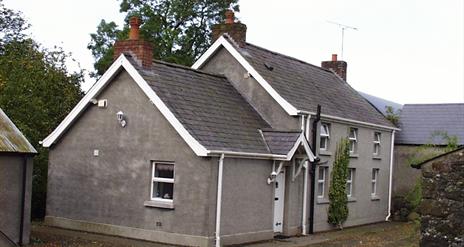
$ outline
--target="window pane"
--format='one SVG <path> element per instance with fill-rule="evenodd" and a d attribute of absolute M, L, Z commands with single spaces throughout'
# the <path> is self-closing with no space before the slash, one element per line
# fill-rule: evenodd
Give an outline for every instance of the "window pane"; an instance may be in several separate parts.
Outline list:
<path fill-rule="evenodd" d="M 327 147 L 327 137 L 321 137 L 320 142 L 320 149 L 326 149 Z"/>
<path fill-rule="evenodd" d="M 318 195 L 319 197 L 323 197 L 323 192 L 324 194 L 323 189 L 324 183 L 320 182 L 318 184 Z"/>
<path fill-rule="evenodd" d="M 157 163 L 155 165 L 155 177 L 164 178 L 174 178 L 174 166 L 173 164 L 169 164 Z"/>
<path fill-rule="evenodd" d="M 329 132 L 328 125 L 323 124 L 322 126 L 321 124 L 321 128 L 320 132 L 321 130 L 321 135 L 328 136 L 329 134 Z"/>
<path fill-rule="evenodd" d="M 381 134 L 379 133 L 375 133 L 375 140 L 376 142 L 380 142 L 380 138 Z"/>
<path fill-rule="evenodd" d="M 346 192 L 347 196 L 351 196 L 351 183 L 348 183 L 346 187 Z"/>
<path fill-rule="evenodd" d="M 351 182 L 352 178 L 352 169 L 348 169 L 348 173 L 347 180 L 350 180 Z"/>
<path fill-rule="evenodd" d="M 319 180 L 324 180 L 324 169 L 326 168 L 322 167 L 319 167 Z"/>
<path fill-rule="evenodd" d="M 372 181 L 371 193 L 374 194 L 375 194 L 376 190 L 375 192 L 375 184 L 377 183 L 373 182 Z"/>
<path fill-rule="evenodd" d="M 356 139 L 356 130 L 354 129 L 350 129 L 349 138 Z"/>
<path fill-rule="evenodd" d="M 354 141 L 350 141 L 350 147 L 349 151 L 352 152 L 356 151 L 355 150 L 355 142 Z"/>
<path fill-rule="evenodd" d="M 173 184 L 171 183 L 157 182 L 153 182 L 153 196 L 154 198 L 173 199 Z"/>
<path fill-rule="evenodd" d="M 373 169 L 372 172 L 372 180 L 375 180 L 376 178 L 376 169 Z"/>

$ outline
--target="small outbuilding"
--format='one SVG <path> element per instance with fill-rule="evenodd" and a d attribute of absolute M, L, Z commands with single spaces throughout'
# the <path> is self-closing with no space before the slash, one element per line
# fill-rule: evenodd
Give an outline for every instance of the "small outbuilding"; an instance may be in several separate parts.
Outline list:
<path fill-rule="evenodd" d="M 33 157 L 37 152 L 20 131 L 0 108 L 0 246 L 12 246 L 26 244 L 29 242 L 30 228 L 30 215 Z"/>

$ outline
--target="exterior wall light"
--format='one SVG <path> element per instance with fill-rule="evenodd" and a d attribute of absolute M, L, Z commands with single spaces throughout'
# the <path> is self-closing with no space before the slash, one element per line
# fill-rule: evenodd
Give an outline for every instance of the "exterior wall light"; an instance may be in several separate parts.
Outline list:
<path fill-rule="evenodd" d="M 127 123 L 125 119 L 124 113 L 122 111 L 118 111 L 117 114 L 117 119 L 119 122 L 121 126 L 122 127 L 124 128 L 125 127 Z"/>

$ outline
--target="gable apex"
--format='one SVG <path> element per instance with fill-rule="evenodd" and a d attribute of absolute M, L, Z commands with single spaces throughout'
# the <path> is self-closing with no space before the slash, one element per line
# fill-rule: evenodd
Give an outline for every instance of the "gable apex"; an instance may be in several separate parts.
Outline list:
<path fill-rule="evenodd" d="M 155 107 L 157 107 L 163 115 L 190 147 L 198 156 L 207 156 L 209 151 L 194 138 L 190 134 L 168 108 L 165 104 L 151 88 L 148 84 L 142 77 L 137 70 L 122 53 L 104 74 L 91 88 L 88 92 L 71 111 L 52 133 L 44 139 L 41 143 L 43 147 L 50 147 L 59 139 L 78 118 L 84 111 L 91 102 L 105 87 L 115 76 L 121 69 L 126 70 L 131 77 L 148 97 Z"/>

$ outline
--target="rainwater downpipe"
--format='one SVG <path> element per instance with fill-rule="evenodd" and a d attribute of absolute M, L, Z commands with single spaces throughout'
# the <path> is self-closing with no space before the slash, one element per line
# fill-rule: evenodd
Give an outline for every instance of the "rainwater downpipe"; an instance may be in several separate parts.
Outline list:
<path fill-rule="evenodd" d="M 217 192 L 217 196 L 216 217 L 216 232 L 215 230 L 216 238 L 216 242 L 215 247 L 220 247 L 221 246 L 220 235 L 221 213 L 222 201 L 222 191 L 223 173 L 223 169 L 224 153 L 222 153 L 219 160 L 218 169 L 218 173 Z"/>
<path fill-rule="evenodd" d="M 304 166 L 302 167 L 306 170 L 304 170 L 304 183 L 303 198 L 302 219 L 302 235 L 306 235 L 307 233 L 306 225 L 307 219 L 307 206 L 308 186 L 308 169 L 309 165 L 308 161 L 306 161 Z M 309 140 L 309 125 L 311 117 L 309 114 L 306 120 L 306 124 L 302 123 L 302 128 L 304 132 L 306 140 Z"/>
<path fill-rule="evenodd" d="M 394 148 L 395 130 L 392 131 L 391 146 L 390 165 L 389 183 L 389 187 L 388 206 L 388 214 L 386 217 L 385 221 L 388 221 L 391 216 L 391 206 L 392 188 L 392 178 L 393 168 Z"/>
<path fill-rule="evenodd" d="M 310 201 L 310 216 L 309 233 L 312 234 L 314 233 L 314 224 L 315 192 L 315 179 L 316 165 L 318 164 L 319 160 L 317 156 L 316 148 L 317 142 L 317 134 L 318 122 L 320 121 L 321 117 L 321 106 L 317 104 L 317 110 L 315 119 L 313 121 L 312 130 L 311 128 L 312 134 L 312 142 L 311 146 L 313 154 L 316 156 L 310 167 L 311 182 Z"/>

